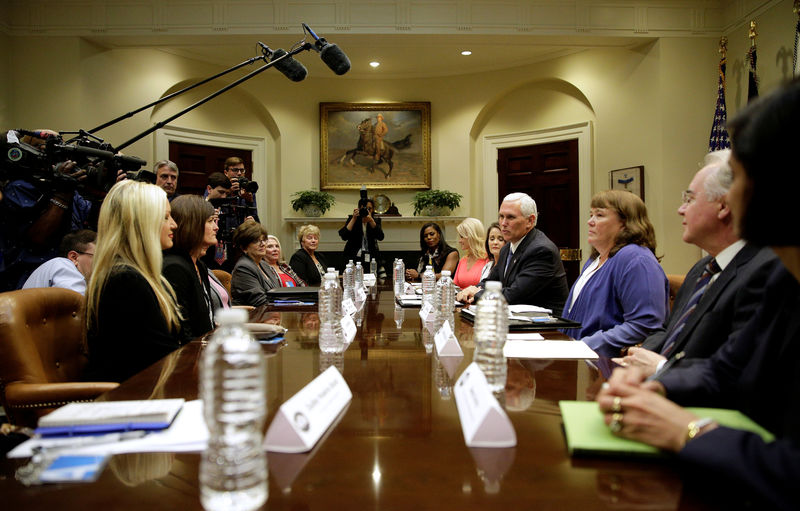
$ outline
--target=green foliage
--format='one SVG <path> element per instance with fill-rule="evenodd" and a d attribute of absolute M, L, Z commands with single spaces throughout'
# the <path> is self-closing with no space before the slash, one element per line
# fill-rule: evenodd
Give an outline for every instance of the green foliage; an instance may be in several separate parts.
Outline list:
<path fill-rule="evenodd" d="M 462 198 L 461 194 L 447 191 L 431 189 L 425 191 L 417 192 L 412 201 L 414 208 L 414 216 L 418 215 L 424 208 L 429 207 L 447 208 L 452 210 L 459 206 Z"/>
<path fill-rule="evenodd" d="M 304 207 L 310 205 L 315 205 L 321 210 L 323 214 L 335 204 L 335 198 L 332 194 L 323 191 L 309 190 L 302 190 L 294 193 L 291 202 L 292 207 L 295 211 L 299 211 Z"/>

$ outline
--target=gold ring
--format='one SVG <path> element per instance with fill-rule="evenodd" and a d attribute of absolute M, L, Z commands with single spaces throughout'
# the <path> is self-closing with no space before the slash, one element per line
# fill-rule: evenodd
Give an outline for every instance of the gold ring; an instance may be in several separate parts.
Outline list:
<path fill-rule="evenodd" d="M 623 399 L 619 396 L 615 396 L 613 400 L 612 411 L 616 413 L 617 413 L 621 412 L 622 408 L 621 402 L 622 400 Z"/>
<path fill-rule="evenodd" d="M 623 414 L 619 413 L 614 413 L 612 416 L 612 420 L 609 426 L 610 430 L 614 433 L 621 431 L 622 427 Z"/>

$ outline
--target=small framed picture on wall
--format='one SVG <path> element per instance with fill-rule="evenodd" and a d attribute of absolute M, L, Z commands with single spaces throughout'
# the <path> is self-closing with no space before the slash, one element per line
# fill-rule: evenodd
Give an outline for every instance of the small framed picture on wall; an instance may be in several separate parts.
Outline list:
<path fill-rule="evenodd" d="M 619 190 L 626 190 L 631 192 L 640 197 L 643 201 L 645 200 L 644 183 L 644 166 L 634 166 L 610 171 L 610 189 Z"/>

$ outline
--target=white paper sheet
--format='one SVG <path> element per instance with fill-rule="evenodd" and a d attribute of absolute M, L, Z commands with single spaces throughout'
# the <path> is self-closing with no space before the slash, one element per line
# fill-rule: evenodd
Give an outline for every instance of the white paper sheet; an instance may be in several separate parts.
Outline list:
<path fill-rule="evenodd" d="M 597 354 L 583 342 L 579 341 L 539 341 L 517 340 L 508 340 L 504 347 L 504 355 L 508 358 L 545 359 L 567 359 L 571 360 L 582 359 L 589 359 L 594 360 L 599 358 Z"/>

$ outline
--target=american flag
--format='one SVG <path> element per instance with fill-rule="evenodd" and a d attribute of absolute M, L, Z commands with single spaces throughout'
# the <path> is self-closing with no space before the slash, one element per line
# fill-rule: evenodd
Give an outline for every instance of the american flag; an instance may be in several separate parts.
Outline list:
<path fill-rule="evenodd" d="M 755 21 L 751 21 L 750 24 L 749 37 L 751 41 L 751 45 L 747 53 L 746 58 L 749 64 L 748 83 L 748 103 L 758 96 L 758 79 L 756 69 L 757 59 L 757 55 L 755 39 L 757 35 L 756 30 L 756 25 Z"/>
<path fill-rule="evenodd" d="M 726 57 L 723 53 L 719 66 L 718 93 L 714 117 L 710 135 L 708 150 L 710 152 L 728 148 L 731 146 L 729 136 L 726 128 L 727 116 L 726 109 L 725 88 Z"/>
<path fill-rule="evenodd" d="M 794 41 L 793 60 L 793 76 L 796 77 L 800 76 L 800 64 L 798 61 L 798 46 L 800 43 L 800 19 L 797 23 Z"/>

